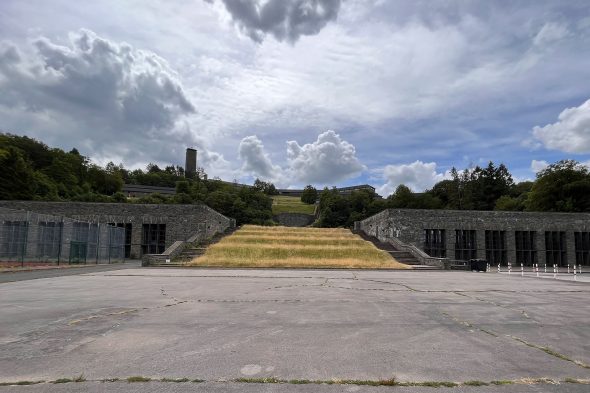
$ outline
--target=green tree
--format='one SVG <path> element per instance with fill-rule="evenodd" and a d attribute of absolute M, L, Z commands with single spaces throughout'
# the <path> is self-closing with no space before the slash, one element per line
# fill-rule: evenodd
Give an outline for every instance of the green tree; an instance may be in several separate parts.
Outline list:
<path fill-rule="evenodd" d="M 581 212 L 585 212 L 590 211 L 590 175 L 588 169 L 574 160 L 563 160 L 548 166 L 548 167 L 537 174 L 537 178 L 528 196 L 526 210 L 531 211 Z"/>
<path fill-rule="evenodd" d="M 307 185 L 304 189 L 301 196 L 301 201 L 307 204 L 314 204 L 318 198 L 318 192 L 316 188 L 315 188 L 311 185 Z"/>
<path fill-rule="evenodd" d="M 34 174 L 31 167 L 25 158 L 22 151 L 12 146 L 5 149 L 0 149 L 0 176 L 0 199 L 15 200 L 28 200 L 33 198 L 35 189 L 34 180 Z"/>

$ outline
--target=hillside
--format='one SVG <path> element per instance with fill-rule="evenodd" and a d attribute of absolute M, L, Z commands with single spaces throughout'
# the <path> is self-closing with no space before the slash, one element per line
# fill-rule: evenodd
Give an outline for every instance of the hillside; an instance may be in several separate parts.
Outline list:
<path fill-rule="evenodd" d="M 315 205 L 311 205 L 303 203 L 299 197 L 283 196 L 272 196 L 272 214 L 274 215 L 282 213 L 293 213 L 314 214 Z"/>

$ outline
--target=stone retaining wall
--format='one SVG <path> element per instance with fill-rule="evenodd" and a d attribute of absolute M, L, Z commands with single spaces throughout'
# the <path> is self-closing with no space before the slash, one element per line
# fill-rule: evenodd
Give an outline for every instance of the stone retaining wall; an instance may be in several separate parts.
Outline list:
<path fill-rule="evenodd" d="M 169 247 L 176 241 L 184 241 L 197 233 L 203 233 L 203 237 L 210 237 L 231 227 L 235 227 L 235 220 L 228 218 L 205 205 L 151 204 L 101 203 L 69 202 L 12 201 L 11 201 L 0 201 L 0 207 L 14 209 L 27 210 L 39 213 L 63 216 L 83 221 L 107 223 L 132 223 L 131 246 L 131 259 L 137 259 L 141 257 L 142 231 L 143 224 L 166 224 L 165 247 Z"/>
<path fill-rule="evenodd" d="M 453 259 L 455 255 L 455 230 L 476 230 L 476 236 L 477 258 L 486 259 L 485 230 L 494 230 L 505 231 L 506 246 L 508 257 L 508 262 L 516 263 L 515 231 L 531 231 L 536 232 L 535 248 L 537 252 L 537 262 L 541 267 L 546 261 L 545 231 L 558 231 L 566 233 L 566 248 L 567 262 L 573 264 L 576 260 L 576 253 L 574 237 L 574 232 L 590 232 L 590 213 L 553 213 L 531 212 L 477 211 L 437 210 L 388 209 L 355 224 L 355 228 L 383 240 L 390 238 L 396 238 L 405 243 L 414 245 L 424 251 L 425 229 L 444 229 L 447 257 Z"/>
<path fill-rule="evenodd" d="M 293 227 L 303 227 L 311 225 L 314 221 L 314 215 L 305 214 L 299 213 L 281 213 L 273 216 L 273 220 L 282 226 Z"/>

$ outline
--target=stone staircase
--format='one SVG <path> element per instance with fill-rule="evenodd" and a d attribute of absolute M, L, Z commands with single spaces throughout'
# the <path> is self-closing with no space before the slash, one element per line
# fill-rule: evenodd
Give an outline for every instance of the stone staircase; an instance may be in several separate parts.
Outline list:
<path fill-rule="evenodd" d="M 418 270 L 441 270 L 437 267 L 433 266 L 422 265 L 410 252 L 405 251 L 401 251 L 395 248 L 395 246 L 388 242 L 383 242 L 377 239 L 376 237 L 368 235 L 362 231 L 352 231 L 358 235 L 365 240 L 373 243 L 376 247 L 389 253 L 393 258 L 399 262 L 407 265 L 411 265 L 413 269 Z"/>
<path fill-rule="evenodd" d="M 230 228 L 224 232 L 220 232 L 208 239 L 195 243 L 186 245 L 182 252 L 168 263 L 164 262 L 150 265 L 150 266 L 161 267 L 180 267 L 185 266 L 194 259 L 204 254 L 209 246 L 218 242 L 226 236 L 234 232 L 238 228 Z"/>

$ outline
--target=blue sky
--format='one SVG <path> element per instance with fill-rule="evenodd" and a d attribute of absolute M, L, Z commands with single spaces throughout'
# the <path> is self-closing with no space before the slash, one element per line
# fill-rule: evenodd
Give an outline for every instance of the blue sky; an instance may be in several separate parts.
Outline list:
<path fill-rule="evenodd" d="M 452 165 L 461 169 L 491 161 L 505 163 L 517 180 L 531 179 L 545 164 L 568 158 L 590 163 L 590 1 L 548 1 L 244 0 L 96 1 L 91 3 L 62 0 L 2 0 L 0 10 L 0 129 L 41 139 L 51 145 L 69 149 L 74 146 L 100 164 L 113 161 L 134 169 L 150 163 L 183 165 L 185 146 L 197 147 L 200 163 L 209 175 L 248 182 L 257 176 L 281 186 L 372 184 L 385 196 L 402 182 L 419 192 L 444 179 Z"/>

